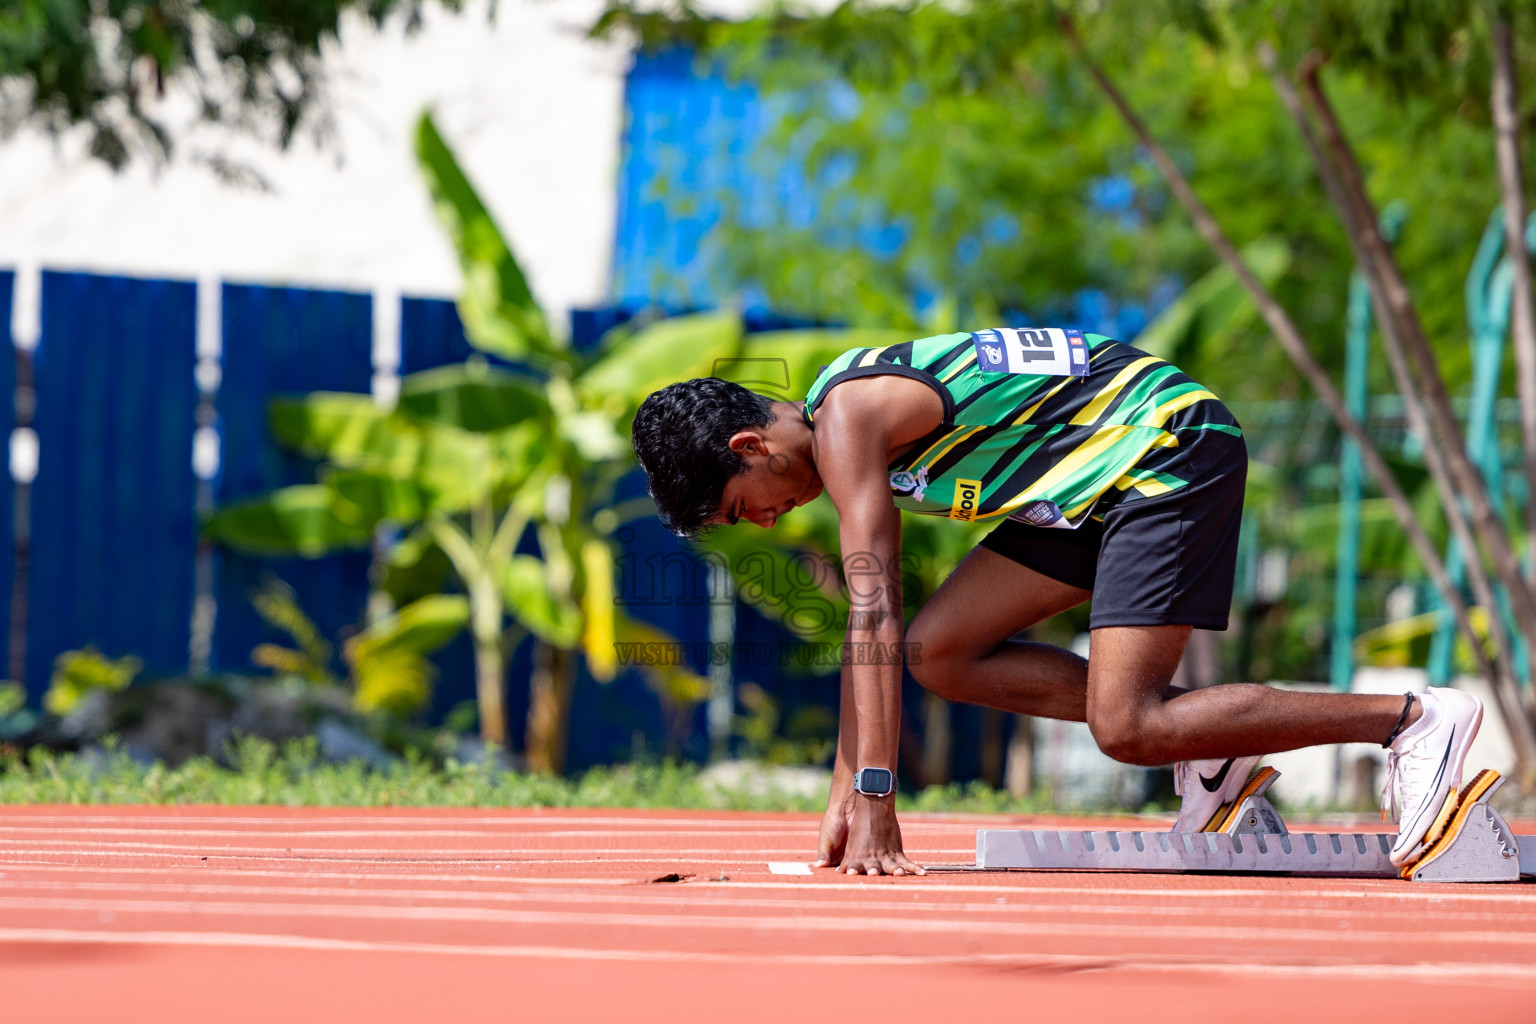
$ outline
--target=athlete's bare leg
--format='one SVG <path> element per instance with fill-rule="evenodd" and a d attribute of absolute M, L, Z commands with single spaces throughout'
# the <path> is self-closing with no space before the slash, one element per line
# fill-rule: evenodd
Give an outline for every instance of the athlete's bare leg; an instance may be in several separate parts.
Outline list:
<path fill-rule="evenodd" d="M 1029 715 L 1080 722 L 1086 720 L 1087 661 L 1071 652 L 1048 644 L 1009 641 L 1014 635 L 1041 621 L 1088 601 L 1092 592 L 1058 582 L 984 548 L 976 548 L 963 561 L 916 616 L 905 637 L 912 646 L 909 668 L 923 686 L 950 700 L 976 704 Z"/>
<path fill-rule="evenodd" d="M 1233 684 L 1185 692 L 1169 686 L 1192 628 L 1188 626 L 1112 627 L 1093 630 L 1089 661 L 1050 645 L 1009 641 L 1018 631 L 1091 598 L 1090 592 L 1054 581 L 984 548 L 970 554 L 913 622 L 907 640 L 919 645 L 912 670 L 919 682 L 948 699 L 1044 717 L 1087 722 L 1101 748 L 1112 757 L 1130 763 L 1154 765 L 1183 760 L 1262 754 L 1326 743 L 1384 741 L 1404 709 L 1398 696 L 1299 693 L 1250 684 Z M 1416 721 L 1421 709 L 1415 701 L 1406 724 Z"/>
<path fill-rule="evenodd" d="M 1402 714 L 1405 700 L 1397 695 L 1301 693 L 1252 684 L 1230 684 L 1171 694 L 1167 688 L 1191 629 L 1187 626 L 1105 627 L 1093 631 L 1087 681 L 1087 719 L 1097 743 L 1106 754 L 1126 763 L 1154 765 L 1175 761 L 1266 754 L 1320 744 L 1384 741 Z M 1421 710 L 1416 700 L 1405 724 L 1416 722 Z"/>

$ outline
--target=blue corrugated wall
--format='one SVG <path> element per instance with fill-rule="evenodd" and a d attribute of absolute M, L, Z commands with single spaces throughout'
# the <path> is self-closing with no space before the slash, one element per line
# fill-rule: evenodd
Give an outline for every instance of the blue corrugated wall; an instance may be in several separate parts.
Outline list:
<path fill-rule="evenodd" d="M 57 654 L 91 643 L 112 656 L 139 655 L 151 675 L 184 673 L 187 666 L 197 536 L 191 451 L 199 398 L 194 378 L 197 298 L 193 283 L 48 273 L 43 276 L 43 334 L 36 358 L 41 465 L 34 494 L 27 678 L 33 700 L 41 696 Z M 221 503 L 313 479 L 314 465 L 272 443 L 267 426 L 272 397 L 318 390 L 367 392 L 372 376 L 372 309 L 369 295 L 247 285 L 221 287 L 222 375 L 215 398 L 222 452 L 214 496 Z M 250 651 L 260 642 L 286 640 L 255 617 L 248 594 L 267 572 L 287 581 L 328 639 L 361 621 L 367 593 L 368 551 L 314 559 L 265 559 L 218 552 L 212 668 L 224 671 L 250 670 Z M 578 680 L 569 762 L 574 769 L 627 757 L 637 744 L 654 754 L 667 748 L 661 703 L 636 671 L 600 686 L 583 671 Z M 401 370 L 410 373 L 461 360 L 471 352 L 452 301 L 406 298 L 401 311 Z M 431 719 L 474 697 L 473 659 L 466 637 L 441 651 Z M 704 605 L 634 608 L 681 639 L 701 639 L 708 630 Z M 526 713 L 530 645 L 525 644 L 509 668 L 509 710 L 515 737 Z M 639 559 L 682 550 L 658 525 L 639 523 L 626 550 Z M 577 313 L 573 342 L 580 349 L 595 345 L 602 330 L 626 317 L 616 309 Z M 700 722 L 682 746 L 694 756 L 706 752 Z M 0 389 L 14 389 L 13 359 L 0 366 Z M 0 273 L 0 308 L 9 309 L 11 275 Z M 0 429 L 10 429 L 11 403 L 0 403 Z M 9 524 L 11 504 L 8 485 L 0 529 Z M 626 483 L 626 494 L 643 492 L 638 475 Z M 0 558 L 9 563 L 11 546 L 0 544 Z M 531 534 L 523 548 L 537 552 Z"/>
<path fill-rule="evenodd" d="M 222 289 L 223 374 L 217 398 L 223 453 L 215 497 L 222 503 L 293 484 L 314 482 L 312 464 L 275 444 L 268 433 L 268 409 L 272 397 L 318 390 L 369 393 L 372 375 L 372 300 L 367 294 L 228 284 Z M 304 608 L 326 638 L 334 640 L 341 629 L 361 624 L 366 604 L 370 555 L 366 550 L 310 559 L 262 559 L 221 551 L 216 586 L 218 609 L 212 655 L 214 668 L 237 672 L 251 669 L 250 653 L 259 642 L 289 642 L 255 615 L 248 596 L 268 572 L 294 587 Z"/>
<path fill-rule="evenodd" d="M 14 546 L 2 541 L 14 534 L 14 486 L 9 472 L 0 472 L 0 665 L 8 664 L 9 654 L 12 587 L 14 568 Z M 14 286 L 14 273 L 0 270 L 0 322 L 0 337 L 4 343 L 0 347 L 0 395 L 14 395 L 16 380 L 16 359 L 11 329 Z M 15 402 L 0 401 L 0 436 L 8 437 L 15 424 Z"/>
<path fill-rule="evenodd" d="M 138 654 L 150 674 L 184 671 L 188 654 L 196 531 L 191 453 L 197 395 L 193 377 L 196 305 L 194 284 L 47 272 L 42 275 L 42 331 L 35 364 L 40 462 L 32 498 L 26 683 L 32 696 L 45 689 L 56 655 L 91 643 L 108 655 Z"/>

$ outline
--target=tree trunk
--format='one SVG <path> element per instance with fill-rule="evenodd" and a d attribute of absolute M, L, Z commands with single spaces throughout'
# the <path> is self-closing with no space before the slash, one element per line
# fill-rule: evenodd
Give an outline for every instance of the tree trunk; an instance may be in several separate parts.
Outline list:
<path fill-rule="evenodd" d="M 1005 772 L 1005 787 L 1011 796 L 1021 798 L 1031 796 L 1033 789 L 1033 757 L 1034 753 L 1033 730 L 1033 717 L 1015 714 L 1012 733 L 1009 740 Z"/>
<path fill-rule="evenodd" d="M 1260 56 L 1278 94 L 1300 132 L 1330 199 L 1340 214 L 1358 262 L 1369 281 L 1390 369 L 1404 403 L 1412 431 L 1424 440 L 1426 461 L 1454 536 L 1462 550 L 1474 595 L 1483 607 L 1490 610 L 1489 629 L 1495 648 L 1490 678 L 1500 713 L 1510 731 L 1522 777 L 1536 764 L 1536 732 L 1523 708 L 1514 669 L 1515 649 L 1501 619 L 1490 582 L 1460 500 L 1445 445 L 1435 440 L 1423 400 L 1404 353 L 1402 325 L 1397 310 L 1388 308 L 1380 258 L 1387 245 L 1380 236 L 1375 212 L 1362 188 L 1350 188 L 1341 167 L 1352 162 L 1338 123 L 1326 115 L 1328 150 L 1317 140 L 1298 96 L 1276 64 L 1273 54 L 1261 49 Z M 1327 106 L 1312 65 L 1306 76 L 1315 107 Z M 1454 423 L 1454 416 L 1447 407 L 1446 414 Z"/>
<path fill-rule="evenodd" d="M 979 779 L 995 790 L 1003 786 L 1006 763 L 1005 733 L 1010 715 L 1004 712 L 990 707 L 983 710 L 979 744 Z"/>
<path fill-rule="evenodd" d="M 527 721 L 525 745 L 526 764 L 530 771 L 548 774 L 561 774 L 565 771 L 571 700 L 573 692 L 575 660 L 572 651 L 539 641 L 534 648 L 534 665 L 530 683 L 530 702 Z"/>
<path fill-rule="evenodd" d="M 484 743 L 505 750 L 507 745 L 507 727 L 505 703 L 505 660 L 499 634 L 489 639 L 476 635 L 473 640 L 476 674 L 476 692 L 481 738 Z"/>
<path fill-rule="evenodd" d="M 1505 224 L 1506 250 L 1513 270 L 1512 329 L 1516 362 L 1524 470 L 1529 489 L 1536 480 L 1536 307 L 1533 291 L 1531 260 L 1525 242 L 1526 208 L 1521 160 L 1518 97 L 1512 26 L 1507 9 L 1499 5 L 1490 13 L 1494 67 L 1491 92 L 1491 108 L 1496 134 L 1496 146 L 1502 211 Z M 1528 559 L 1536 552 L 1536 494 L 1528 494 L 1525 506 Z"/>
<path fill-rule="evenodd" d="M 1304 79 L 1310 101 L 1323 126 L 1325 140 L 1336 158 L 1346 201 L 1353 208 L 1356 222 L 1364 224 L 1357 236 L 1369 258 L 1363 266 L 1372 285 L 1373 298 L 1382 316 L 1383 337 L 1395 329 L 1426 397 L 1426 410 L 1440 447 L 1436 455 L 1444 459 L 1450 485 L 1469 505 L 1477 535 L 1486 549 L 1495 575 L 1507 590 L 1518 630 L 1528 636 L 1536 636 L 1536 596 L 1520 573 L 1519 562 L 1480 470 L 1472 463 L 1433 349 L 1419 320 L 1412 296 L 1391 252 L 1376 227 L 1375 213 L 1363 184 L 1363 178 L 1318 77 L 1318 65 L 1309 65 Z M 1487 604 L 1491 616 L 1497 613 L 1497 605 Z"/>
<path fill-rule="evenodd" d="M 1481 669 L 1491 679 L 1498 680 L 1498 670 L 1490 663 L 1469 618 L 1466 604 L 1446 572 L 1443 560 L 1419 522 L 1410 501 L 1362 425 L 1350 413 L 1342 397 L 1283 308 L 1244 263 L 1235 246 L 1191 188 L 1187 179 L 1109 78 L 1087 52 L 1069 16 L 1059 19 L 1064 33 L 1104 95 L 1150 155 L 1175 196 L 1193 220 L 1197 230 L 1244 286 L 1280 345 L 1321 400 L 1340 429 L 1358 444 L 1364 465 L 1387 500 L 1395 518 L 1472 649 Z M 1518 769 L 1524 778 L 1534 763 L 1517 748 Z M 1521 728 L 1521 721 L 1509 721 L 1512 733 Z"/>
<path fill-rule="evenodd" d="M 946 785 L 951 781 L 952 751 L 951 709 L 949 702 L 931 691 L 925 691 L 923 709 L 924 738 L 923 743 L 923 780 L 925 785 Z"/>
<path fill-rule="evenodd" d="M 1303 68 L 1309 99 L 1323 126 L 1328 153 L 1321 152 L 1306 127 L 1304 112 L 1294 111 L 1314 153 L 1314 160 L 1326 182 L 1369 281 L 1390 365 L 1415 430 L 1425 441 L 1426 460 L 1454 535 L 1465 554 L 1464 560 L 1475 597 L 1485 609 L 1496 652 L 1492 682 L 1497 703 L 1511 734 L 1522 786 L 1530 786 L 1536 766 L 1536 729 L 1524 707 L 1514 669 L 1515 652 L 1476 542 L 1481 537 L 1496 576 L 1508 592 L 1518 628 L 1526 635 L 1536 635 L 1536 607 L 1482 474 L 1471 461 L 1434 353 L 1422 328 L 1405 281 L 1376 226 L 1376 216 L 1354 157 L 1320 82 L 1317 62 Z M 1475 535 L 1458 498 L 1469 503 L 1477 527 Z M 1415 383 L 1424 388 L 1425 402 L 1415 393 Z M 1288 84 L 1275 75 L 1283 96 Z M 1415 382 L 1408 363 L 1409 357 L 1418 374 Z"/>
<path fill-rule="evenodd" d="M 507 665 L 501 650 L 501 636 L 488 641 L 475 636 L 475 701 L 479 706 L 479 717 L 481 721 L 481 739 L 487 746 L 494 745 L 507 750 Z"/>
<path fill-rule="evenodd" d="M 505 695 L 506 655 L 502 631 L 504 610 L 499 589 L 484 575 L 466 577 L 471 616 L 470 629 L 475 654 L 476 672 L 476 693 L 482 742 L 507 751 L 508 734 Z"/>

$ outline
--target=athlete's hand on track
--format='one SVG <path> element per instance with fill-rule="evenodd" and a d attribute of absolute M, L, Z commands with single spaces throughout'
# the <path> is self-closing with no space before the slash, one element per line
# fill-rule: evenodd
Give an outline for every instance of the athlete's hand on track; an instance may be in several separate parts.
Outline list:
<path fill-rule="evenodd" d="M 926 874 L 925 870 L 903 854 L 901 835 L 892 797 L 876 798 L 859 796 L 854 799 L 853 813 L 847 827 L 846 847 L 837 870 L 852 874 L 880 875 Z"/>
<path fill-rule="evenodd" d="M 822 820 L 819 836 L 818 857 L 813 867 L 837 867 L 841 861 L 849 833 L 852 810 L 852 796 L 851 791 L 846 799 L 832 801 Z"/>

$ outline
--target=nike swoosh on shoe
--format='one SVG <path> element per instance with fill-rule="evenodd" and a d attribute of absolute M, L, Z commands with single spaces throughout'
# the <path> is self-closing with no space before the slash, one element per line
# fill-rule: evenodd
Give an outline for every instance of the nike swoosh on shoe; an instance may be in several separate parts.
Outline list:
<path fill-rule="evenodd" d="M 1210 778 L 1199 776 L 1202 784 L 1207 792 L 1215 793 L 1221 788 L 1228 773 L 1236 758 L 1229 758 L 1215 775 Z"/>
<path fill-rule="evenodd" d="M 1451 751 L 1454 746 L 1456 726 L 1452 724 L 1451 735 L 1440 764 L 1438 768 L 1434 782 L 1429 792 L 1432 794 L 1439 793 L 1441 780 L 1444 778 L 1446 767 Z M 1432 796 L 1430 800 L 1422 805 L 1412 824 L 1415 828 L 1418 821 L 1427 813 L 1438 812 L 1440 804 L 1433 801 Z"/>

